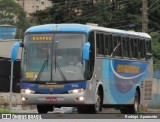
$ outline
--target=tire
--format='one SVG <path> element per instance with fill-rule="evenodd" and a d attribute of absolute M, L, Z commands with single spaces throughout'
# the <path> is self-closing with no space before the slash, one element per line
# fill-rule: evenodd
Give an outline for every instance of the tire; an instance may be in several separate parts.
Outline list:
<path fill-rule="evenodd" d="M 102 111 L 102 97 L 98 91 L 97 95 L 95 107 L 95 111 L 96 113 Z"/>
<path fill-rule="evenodd" d="M 78 113 L 87 113 L 94 114 L 99 112 L 102 111 L 102 101 L 103 103 L 102 99 L 102 95 L 100 95 L 99 91 L 96 96 L 96 103 L 93 105 L 89 105 L 78 107 L 77 106 Z"/>
<path fill-rule="evenodd" d="M 134 104 L 130 106 L 127 106 L 120 108 L 120 112 L 123 114 L 135 114 L 139 112 L 139 108 L 140 100 L 139 93 L 136 91 L 134 99 Z"/>
<path fill-rule="evenodd" d="M 129 107 L 124 107 L 120 108 L 121 115 L 122 114 L 128 114 L 128 110 L 126 109 Z"/>
<path fill-rule="evenodd" d="M 38 113 L 43 114 L 49 113 L 48 112 L 48 106 L 44 105 L 37 105 L 37 109 Z"/>
<path fill-rule="evenodd" d="M 136 90 L 135 96 L 134 103 L 131 109 L 132 113 L 135 114 L 139 112 L 140 98 L 139 94 Z"/>
<path fill-rule="evenodd" d="M 96 95 L 96 102 L 93 106 L 92 104 L 90 111 L 91 109 L 91 113 L 97 113 L 101 111 L 102 111 L 102 102 L 103 104 L 102 96 L 99 91 L 98 91 Z"/>
<path fill-rule="evenodd" d="M 77 107 L 78 114 L 79 113 L 89 113 L 88 109 L 89 110 L 90 109 L 86 106 L 80 106 L 82 107 Z"/>

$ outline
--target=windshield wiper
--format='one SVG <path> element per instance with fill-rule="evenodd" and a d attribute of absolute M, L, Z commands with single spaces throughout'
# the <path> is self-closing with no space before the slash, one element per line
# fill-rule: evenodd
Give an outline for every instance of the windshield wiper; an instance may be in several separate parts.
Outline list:
<path fill-rule="evenodd" d="M 44 60 L 44 61 L 40 70 L 37 76 L 35 82 L 36 80 L 36 82 L 40 80 L 41 75 L 43 72 L 45 68 L 48 64 L 48 59 Z"/>
<path fill-rule="evenodd" d="M 62 77 L 64 81 L 68 81 L 67 80 L 65 76 L 57 62 L 55 60 L 55 65 L 59 72 L 60 72 L 61 76 Z M 55 70 L 56 70 L 56 69 L 55 68 Z"/>
<path fill-rule="evenodd" d="M 48 69 L 48 53 L 47 55 L 47 59 L 45 60 L 44 61 L 38 74 L 35 81 L 36 81 L 36 82 L 40 80 L 41 75 L 43 72 L 46 66 L 47 66 Z"/>
<path fill-rule="evenodd" d="M 58 69 L 59 73 L 60 73 L 62 78 L 63 78 L 64 81 L 68 81 L 67 80 L 65 76 L 57 62 L 57 45 L 59 41 L 55 41 L 55 62 L 54 60 L 55 64 L 55 73 L 56 71 L 56 67 Z"/>

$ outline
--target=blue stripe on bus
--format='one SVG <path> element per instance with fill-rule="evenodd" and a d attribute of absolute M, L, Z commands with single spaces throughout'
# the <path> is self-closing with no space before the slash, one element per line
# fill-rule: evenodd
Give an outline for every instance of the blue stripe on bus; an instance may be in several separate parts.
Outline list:
<path fill-rule="evenodd" d="M 76 89 L 83 88 L 85 89 L 86 87 L 86 83 L 85 81 L 83 82 L 78 83 L 74 82 L 76 83 L 61 84 L 57 84 L 56 83 L 55 88 L 51 89 L 53 88 L 44 88 L 46 84 L 40 84 L 26 83 L 21 82 L 20 85 L 21 89 L 30 89 L 36 91 L 37 93 L 50 94 L 52 90 L 53 95 L 54 94 L 58 94 L 65 93 L 70 90 Z"/>
<path fill-rule="evenodd" d="M 147 78 L 149 64 L 145 63 L 135 62 L 129 61 L 113 60 L 109 60 L 105 59 L 107 60 L 103 60 L 103 74 L 102 72 L 104 85 L 106 87 L 105 90 L 106 97 L 109 102 L 109 103 L 116 104 L 114 103 L 122 104 L 127 103 L 134 97 L 136 89 L 136 86 L 142 82 L 145 78 L 146 76 Z M 118 72 L 117 73 L 117 69 L 118 65 L 124 66 L 123 69 L 126 65 L 126 71 Z M 131 69 L 129 71 L 129 68 L 134 68 L 134 67 L 131 66 L 140 67 L 137 73 L 131 70 Z M 130 65 L 131 67 L 129 67 Z"/>

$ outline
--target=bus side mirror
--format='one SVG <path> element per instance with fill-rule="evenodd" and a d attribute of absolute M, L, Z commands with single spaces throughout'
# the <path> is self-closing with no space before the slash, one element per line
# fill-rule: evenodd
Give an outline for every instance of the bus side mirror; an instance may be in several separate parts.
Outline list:
<path fill-rule="evenodd" d="M 11 61 L 13 61 L 13 62 L 17 60 L 18 51 L 19 47 L 23 47 L 23 44 L 19 42 L 18 42 L 14 43 L 14 45 L 12 47 L 11 57 Z"/>
<path fill-rule="evenodd" d="M 87 60 L 89 60 L 90 50 L 90 43 L 88 42 L 86 42 L 83 47 L 83 60 L 89 61 Z"/>
<path fill-rule="evenodd" d="M 151 58 L 152 56 L 152 54 L 150 53 L 146 53 L 146 58 L 147 60 Z"/>

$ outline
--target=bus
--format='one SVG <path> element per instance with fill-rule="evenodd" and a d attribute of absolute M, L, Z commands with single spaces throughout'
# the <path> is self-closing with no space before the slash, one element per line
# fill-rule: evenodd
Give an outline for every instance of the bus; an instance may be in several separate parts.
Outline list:
<path fill-rule="evenodd" d="M 79 113 L 97 113 L 102 111 L 102 108 L 107 108 L 112 107 L 120 110 L 121 113 L 130 114 L 134 114 L 138 112 L 141 105 L 147 105 L 151 99 L 152 95 L 153 59 L 152 61 L 151 44 L 151 38 L 147 33 L 128 31 L 116 29 L 102 27 L 94 25 L 76 24 L 48 24 L 31 27 L 26 30 L 22 44 L 17 43 L 13 46 L 12 59 L 16 61 L 17 49 L 22 46 L 21 75 L 20 86 L 23 103 L 29 105 L 36 105 L 38 113 L 46 113 L 54 110 L 54 107 L 76 107 Z"/>

